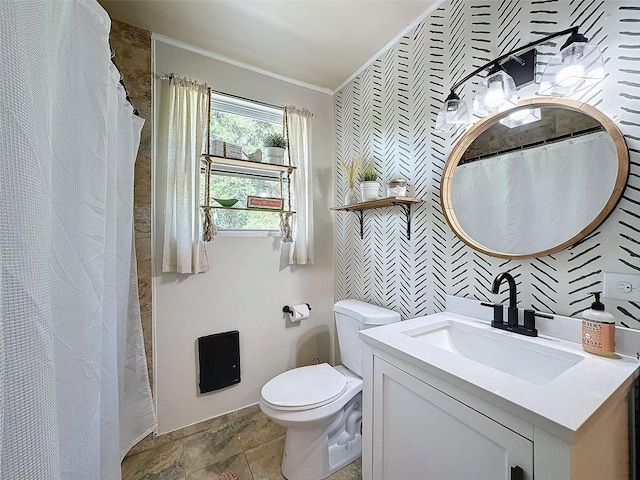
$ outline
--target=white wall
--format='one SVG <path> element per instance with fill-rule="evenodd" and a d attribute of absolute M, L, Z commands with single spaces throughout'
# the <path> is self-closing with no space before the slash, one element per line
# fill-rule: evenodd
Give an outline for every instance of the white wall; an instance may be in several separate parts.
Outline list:
<path fill-rule="evenodd" d="M 277 374 L 294 367 L 310 363 L 316 357 L 331 363 L 334 327 L 332 310 L 334 295 L 333 264 L 333 224 L 329 210 L 333 197 L 333 100 L 332 96 L 240 68 L 154 39 L 156 137 L 153 246 L 154 264 L 153 286 L 154 318 L 155 394 L 160 434 L 180 428 L 257 402 L 263 384 Z M 212 270 L 202 275 L 161 274 L 162 230 L 162 213 L 164 198 L 164 168 L 161 144 L 164 120 L 158 105 L 159 95 L 169 82 L 158 79 L 161 73 L 172 73 L 206 83 L 215 90 L 275 105 L 292 104 L 313 111 L 313 174 L 316 260 L 314 265 L 290 267 L 284 262 L 279 239 L 275 237 L 220 236 L 206 246 Z M 202 395 L 198 391 L 196 339 L 201 336 L 236 329 L 240 331 L 241 384 Z M 313 308 L 311 318 L 299 324 L 287 324 L 282 312 L 284 304 L 308 302 Z"/>

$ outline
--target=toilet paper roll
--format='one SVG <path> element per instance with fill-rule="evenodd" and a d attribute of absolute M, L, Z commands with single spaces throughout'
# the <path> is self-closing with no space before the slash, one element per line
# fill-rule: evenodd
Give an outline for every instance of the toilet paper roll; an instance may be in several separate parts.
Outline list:
<path fill-rule="evenodd" d="M 297 304 L 299 305 L 294 305 L 290 308 L 294 311 L 291 315 L 291 322 L 298 322 L 304 319 L 308 319 L 310 314 L 308 304 Z"/>

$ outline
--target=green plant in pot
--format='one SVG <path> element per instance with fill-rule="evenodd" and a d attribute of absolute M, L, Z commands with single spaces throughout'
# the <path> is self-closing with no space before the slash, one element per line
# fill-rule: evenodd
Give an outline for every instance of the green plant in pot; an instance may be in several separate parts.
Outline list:
<path fill-rule="evenodd" d="M 378 180 L 378 175 L 374 167 L 369 164 L 362 172 L 360 176 L 360 183 L 361 197 L 362 201 L 368 201 L 377 199 L 380 186 L 380 183 L 376 180 Z"/>
<path fill-rule="evenodd" d="M 284 153 L 287 146 L 287 142 L 283 134 L 277 133 L 272 133 L 264 137 L 263 142 L 265 149 L 266 162 L 272 164 L 283 165 Z"/>

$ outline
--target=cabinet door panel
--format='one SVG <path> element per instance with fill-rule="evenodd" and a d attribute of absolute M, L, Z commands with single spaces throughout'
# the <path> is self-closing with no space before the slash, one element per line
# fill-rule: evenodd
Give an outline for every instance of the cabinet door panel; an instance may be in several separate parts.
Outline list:
<path fill-rule="evenodd" d="M 463 479 L 494 480 L 510 479 L 511 467 L 517 465 L 524 470 L 524 480 L 532 480 L 533 450 L 532 442 L 464 404 L 382 360 L 374 358 L 374 420 L 373 424 L 374 452 L 373 478 L 377 480 L 459 480 Z"/>

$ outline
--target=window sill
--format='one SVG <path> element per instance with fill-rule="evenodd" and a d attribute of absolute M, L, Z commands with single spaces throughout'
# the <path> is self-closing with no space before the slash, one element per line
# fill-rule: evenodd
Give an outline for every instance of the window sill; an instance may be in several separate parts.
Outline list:
<path fill-rule="evenodd" d="M 217 229 L 217 236 L 224 237 L 280 237 L 280 230 L 239 230 Z"/>

